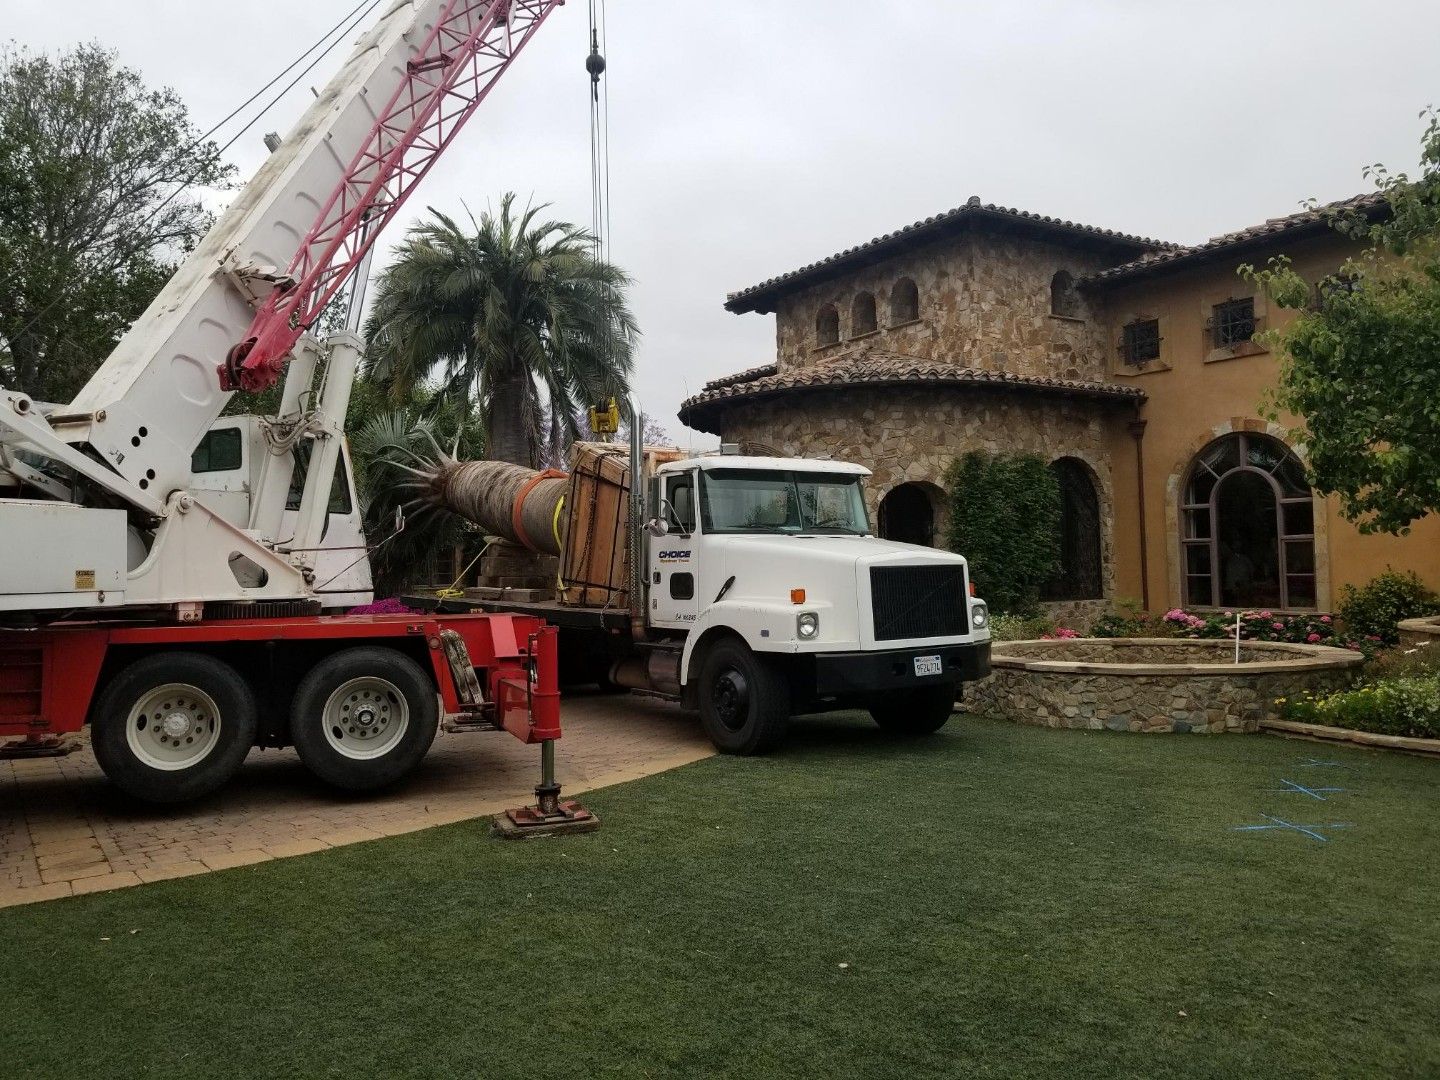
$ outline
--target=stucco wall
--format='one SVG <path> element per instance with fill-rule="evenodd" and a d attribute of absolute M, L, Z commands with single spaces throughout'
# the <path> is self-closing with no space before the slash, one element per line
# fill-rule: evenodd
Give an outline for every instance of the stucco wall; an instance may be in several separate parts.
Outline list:
<path fill-rule="evenodd" d="M 867 268 L 842 279 L 816 285 L 783 299 L 777 312 L 777 359 L 782 370 L 806 365 L 871 343 L 883 351 L 975 368 L 1077 379 L 1100 379 L 1104 376 L 1106 329 L 1094 320 L 1082 296 L 1081 319 L 1056 318 L 1050 315 L 1050 286 L 1053 275 L 1064 268 L 1078 278 L 1110 264 L 1099 256 L 1049 243 L 1006 234 L 985 233 L 933 243 Z M 890 295 L 895 283 L 906 276 L 915 281 L 919 292 L 920 319 L 897 326 L 890 326 Z M 876 296 L 879 331 L 856 338 L 852 333 L 851 313 L 854 296 L 866 290 Z M 840 315 L 841 341 L 836 345 L 817 347 L 816 316 L 826 303 L 834 304 Z"/>
<path fill-rule="evenodd" d="M 1149 398 L 1142 414 L 1148 421 L 1143 438 L 1149 592 L 1152 609 L 1181 603 L 1177 506 L 1190 461 L 1206 443 L 1233 430 L 1263 431 L 1282 437 L 1303 459 L 1304 449 L 1286 436 L 1296 419 L 1282 415 L 1276 424 L 1261 417 L 1262 400 L 1278 379 L 1279 359 L 1261 346 L 1232 357 L 1212 350 L 1204 326 L 1214 303 L 1255 293 L 1254 287 L 1234 272 L 1241 259 L 1180 271 L 1113 287 L 1091 301 L 1110 330 L 1110 378 L 1142 389 Z M 1407 537 L 1363 535 L 1340 515 L 1336 499 L 1316 498 L 1317 606 L 1332 609 L 1346 584 L 1361 585 L 1390 566 L 1415 570 L 1430 586 L 1440 588 L 1440 518 L 1421 520 Z M 1111 450 L 1118 464 L 1117 587 L 1121 596 L 1141 598 L 1138 517 L 1130 512 L 1138 499 L 1131 439 L 1117 430 Z M 1160 318 L 1161 360 L 1138 373 L 1119 362 L 1118 345 L 1124 323 L 1136 318 Z M 1299 271 L 1310 278 L 1333 271 L 1354 248 L 1339 239 L 1321 238 L 1286 247 Z M 1271 306 L 1256 292 L 1256 308 L 1262 329 L 1284 325 L 1294 314 Z M 1266 258 L 1254 255 L 1250 260 L 1263 265 Z"/>

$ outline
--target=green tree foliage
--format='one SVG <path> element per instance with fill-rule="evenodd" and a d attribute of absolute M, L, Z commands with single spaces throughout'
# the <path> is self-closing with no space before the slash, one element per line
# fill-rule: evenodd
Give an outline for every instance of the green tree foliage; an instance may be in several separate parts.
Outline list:
<path fill-rule="evenodd" d="M 119 66 L 115 54 L 91 43 L 55 57 L 16 49 L 0 52 L 0 385 L 21 389 L 38 399 L 69 402 L 173 272 L 175 262 L 199 240 L 212 220 L 190 186 L 220 188 L 234 175 L 214 143 L 201 141 L 183 103 L 172 90 L 148 90 L 137 72 Z"/>
<path fill-rule="evenodd" d="M 1060 531 L 1061 499 L 1057 477 L 1042 458 L 1034 455 L 994 455 L 973 451 L 954 461 L 947 472 L 946 485 L 950 498 L 949 549 L 966 557 L 979 593 L 998 614 L 1028 614 L 1036 611 L 1041 587 L 1060 569 Z"/>
<path fill-rule="evenodd" d="M 394 596 L 407 586 L 418 584 L 417 573 L 438 553 L 473 544 L 479 539 L 473 527 L 454 514 L 418 513 L 410 504 L 415 492 L 406 486 L 413 478 L 400 467 L 412 452 L 433 454 L 437 445 L 470 461 L 482 457 L 484 448 L 479 418 L 458 398 L 440 396 L 433 387 L 415 387 L 405 401 L 396 405 L 386 389 L 369 380 L 357 380 L 346 425 L 364 512 L 365 533 L 372 548 L 371 562 L 377 598 Z M 396 509 L 406 511 L 405 528 L 394 536 Z"/>
<path fill-rule="evenodd" d="M 578 417 L 590 404 L 626 391 L 638 331 L 623 294 L 631 280 L 619 269 L 594 257 L 590 234 L 566 222 L 537 219 L 544 206 L 515 213 L 515 195 L 505 195 L 498 214 L 485 213 L 469 232 L 442 213 L 412 229 L 377 282 L 374 307 L 366 327 L 366 373 L 402 399 L 412 387 L 438 377 L 440 396 L 478 404 L 484 416 L 489 457 L 533 467 L 540 462 L 543 443 L 554 457 L 557 442 L 580 436 Z"/>
<path fill-rule="evenodd" d="M 1440 508 L 1440 116 L 1427 109 L 1421 172 L 1417 179 L 1376 166 L 1366 170 L 1390 210 L 1382 216 L 1355 211 L 1334 214 L 1332 223 L 1340 232 L 1365 242 L 1365 250 L 1335 274 L 1313 284 L 1297 273 L 1285 257 L 1272 259 L 1267 269 L 1240 268 L 1265 288 L 1277 305 L 1300 313 L 1287 327 L 1264 335 L 1284 358 L 1274 406 L 1302 418 L 1303 427 L 1293 434 L 1307 446 L 1313 485 L 1319 492 L 1338 495 L 1343 513 L 1364 532 L 1405 533 L 1413 521 Z"/>

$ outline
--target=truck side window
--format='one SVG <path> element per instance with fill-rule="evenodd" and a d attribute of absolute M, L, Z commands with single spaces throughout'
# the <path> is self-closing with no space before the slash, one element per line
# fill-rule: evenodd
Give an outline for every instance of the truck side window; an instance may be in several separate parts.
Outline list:
<path fill-rule="evenodd" d="M 694 481 L 692 475 L 687 475 L 682 478 L 672 481 L 669 486 L 669 500 L 682 530 L 687 533 L 693 533 L 695 529 L 695 512 Z"/>
<path fill-rule="evenodd" d="M 239 470 L 243 464 L 242 435 L 238 426 L 210 430 L 199 442 L 192 454 L 191 472 L 197 474 Z"/>

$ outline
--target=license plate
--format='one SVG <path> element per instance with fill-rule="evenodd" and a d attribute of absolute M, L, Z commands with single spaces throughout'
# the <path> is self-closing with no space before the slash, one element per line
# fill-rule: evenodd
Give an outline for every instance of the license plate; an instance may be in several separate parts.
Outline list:
<path fill-rule="evenodd" d="M 916 677 L 923 677 L 943 674 L 942 658 L 938 655 L 918 656 L 914 658 L 914 669 Z"/>

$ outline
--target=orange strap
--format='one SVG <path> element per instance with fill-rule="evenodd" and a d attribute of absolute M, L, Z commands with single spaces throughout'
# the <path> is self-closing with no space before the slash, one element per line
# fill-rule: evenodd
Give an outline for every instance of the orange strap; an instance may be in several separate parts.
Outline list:
<path fill-rule="evenodd" d="M 566 478 L 568 473 L 553 469 L 547 469 L 528 480 L 517 493 L 512 510 L 512 524 L 516 538 L 520 541 L 523 546 L 533 551 L 538 550 L 524 529 L 522 517 L 525 500 L 540 482 L 547 479 Z"/>

